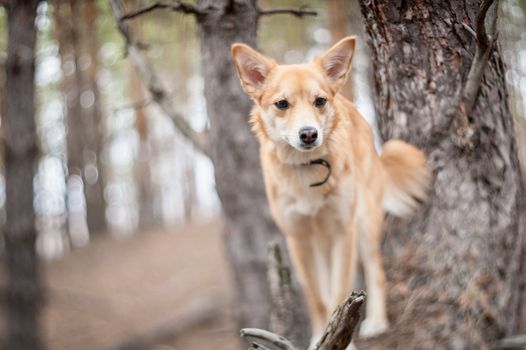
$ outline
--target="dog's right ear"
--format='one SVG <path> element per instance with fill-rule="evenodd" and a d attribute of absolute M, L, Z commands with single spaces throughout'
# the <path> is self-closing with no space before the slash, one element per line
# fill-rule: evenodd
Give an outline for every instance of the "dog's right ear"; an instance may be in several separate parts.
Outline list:
<path fill-rule="evenodd" d="M 237 73 L 243 88 L 248 94 L 253 95 L 258 93 L 263 86 L 269 73 L 276 64 L 273 60 L 264 56 L 247 45 L 238 43 L 232 45 L 231 52 L 236 67 Z"/>

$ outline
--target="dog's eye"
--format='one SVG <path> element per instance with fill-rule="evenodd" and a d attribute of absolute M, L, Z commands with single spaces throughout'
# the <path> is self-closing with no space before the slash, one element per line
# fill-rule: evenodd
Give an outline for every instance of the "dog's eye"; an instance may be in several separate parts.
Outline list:
<path fill-rule="evenodd" d="M 277 108 L 281 110 L 285 110 L 289 108 L 289 104 L 287 100 L 283 99 L 276 102 L 274 104 Z"/>
<path fill-rule="evenodd" d="M 326 105 L 327 99 L 322 97 L 317 97 L 319 98 L 316 98 L 314 103 L 317 108 L 320 108 Z"/>

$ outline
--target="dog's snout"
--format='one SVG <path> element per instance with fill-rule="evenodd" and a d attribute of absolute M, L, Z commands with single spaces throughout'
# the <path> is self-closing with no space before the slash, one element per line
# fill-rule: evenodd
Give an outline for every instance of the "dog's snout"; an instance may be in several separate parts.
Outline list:
<path fill-rule="evenodd" d="M 318 133 L 315 127 L 304 127 L 299 130 L 299 137 L 301 141 L 305 144 L 311 144 L 315 142 L 318 136 Z"/>

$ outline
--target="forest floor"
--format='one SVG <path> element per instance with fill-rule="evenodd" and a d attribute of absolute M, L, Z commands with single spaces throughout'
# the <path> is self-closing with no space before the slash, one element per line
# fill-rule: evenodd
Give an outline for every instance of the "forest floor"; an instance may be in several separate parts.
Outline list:
<path fill-rule="evenodd" d="M 116 239 L 108 236 L 95 239 L 89 246 L 74 251 L 62 259 L 45 264 L 45 283 L 47 287 L 47 301 L 43 318 L 47 348 L 53 350 L 141 350 L 152 349 L 161 350 L 178 349 L 199 350 L 204 349 L 225 350 L 240 349 L 240 343 L 234 315 L 232 286 L 221 237 L 221 224 L 217 221 L 206 224 L 186 225 L 170 232 L 163 230 L 142 233 L 126 239 Z M 5 279 L 0 275 L 0 285 L 5 287 Z M 6 305 L 2 302 L 2 312 Z"/>

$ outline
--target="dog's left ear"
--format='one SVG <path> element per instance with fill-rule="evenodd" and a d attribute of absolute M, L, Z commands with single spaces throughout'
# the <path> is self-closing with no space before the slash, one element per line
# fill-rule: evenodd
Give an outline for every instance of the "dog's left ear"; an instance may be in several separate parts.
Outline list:
<path fill-rule="evenodd" d="M 320 56 L 316 58 L 315 63 L 319 64 L 324 71 L 327 78 L 332 86 L 332 90 L 336 92 L 345 84 L 350 69 L 355 47 L 356 40 L 354 36 L 350 36 L 341 40 Z"/>

